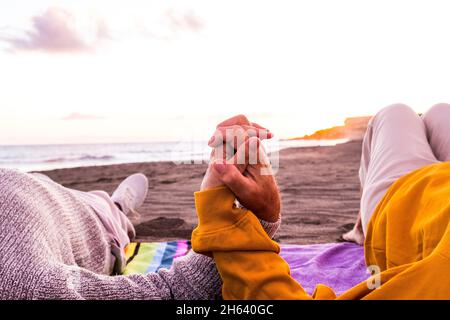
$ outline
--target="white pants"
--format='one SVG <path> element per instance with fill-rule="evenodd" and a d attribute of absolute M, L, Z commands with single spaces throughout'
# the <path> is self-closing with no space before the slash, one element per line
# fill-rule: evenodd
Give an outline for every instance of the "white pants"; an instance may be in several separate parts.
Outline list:
<path fill-rule="evenodd" d="M 112 259 L 110 264 L 112 268 L 110 271 L 111 274 L 121 274 L 126 265 L 125 248 L 136 235 L 135 230 L 131 222 L 128 218 L 117 206 L 112 200 L 110 196 L 104 191 L 94 191 L 86 192 L 70 189 L 78 198 L 93 209 L 102 223 L 108 235 L 111 247 Z M 31 173 L 35 176 L 53 182 L 53 180 L 44 174 L 36 173 Z"/>
<path fill-rule="evenodd" d="M 125 248 L 135 236 L 135 230 L 131 222 L 128 218 L 117 206 L 112 200 L 110 196 L 104 191 L 96 191 L 84 192 L 71 189 L 74 193 L 94 210 L 101 221 L 107 232 L 110 239 L 111 248 L 111 252 L 115 261 L 112 262 L 113 269 L 111 273 L 121 274 L 126 265 Z"/>
<path fill-rule="evenodd" d="M 421 117 L 414 112 L 410 107 L 402 104 L 394 104 L 383 109 L 373 117 L 369 123 L 363 142 L 360 172 L 360 178 L 362 190 L 361 203 L 361 216 L 364 235 L 366 233 L 368 224 L 378 204 L 391 185 L 399 178 L 413 171 L 428 165 L 444 161 L 450 161 L 450 104 L 437 104 Z"/>

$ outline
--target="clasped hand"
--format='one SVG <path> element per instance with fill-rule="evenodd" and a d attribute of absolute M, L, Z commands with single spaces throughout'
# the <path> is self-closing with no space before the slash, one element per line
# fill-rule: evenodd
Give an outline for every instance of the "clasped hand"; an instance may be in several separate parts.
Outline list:
<path fill-rule="evenodd" d="M 271 168 L 270 161 L 260 140 L 273 138 L 273 134 L 267 129 L 255 123 L 250 122 L 244 115 L 238 115 L 223 122 L 218 125 L 214 134 L 209 141 L 208 145 L 212 148 L 210 163 L 201 186 L 201 190 L 222 186 L 228 187 L 235 195 L 241 205 L 250 210 L 260 219 L 273 223 L 279 219 L 281 203 L 279 190 Z"/>

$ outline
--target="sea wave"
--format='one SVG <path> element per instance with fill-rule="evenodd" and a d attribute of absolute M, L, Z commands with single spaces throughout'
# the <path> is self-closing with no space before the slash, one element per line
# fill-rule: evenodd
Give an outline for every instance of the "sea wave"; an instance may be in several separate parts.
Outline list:
<path fill-rule="evenodd" d="M 35 171 L 84 166 L 117 164 L 124 163 L 136 163 L 160 161 L 172 161 L 176 163 L 186 161 L 199 161 L 208 160 L 211 151 L 205 142 L 186 142 L 157 142 L 134 144 L 110 144 L 60 145 L 4 146 L 0 146 L 0 167 L 19 169 L 25 171 Z M 267 152 L 271 152 L 287 148 L 329 145 L 345 142 L 346 141 L 309 141 L 295 140 L 285 141 L 279 140 L 265 145 Z"/>
<path fill-rule="evenodd" d="M 58 163 L 66 162 L 87 161 L 98 161 L 113 160 L 115 157 L 111 155 L 96 156 L 94 155 L 80 155 L 82 156 L 68 157 L 60 157 L 48 159 L 42 162 L 47 163 Z"/>

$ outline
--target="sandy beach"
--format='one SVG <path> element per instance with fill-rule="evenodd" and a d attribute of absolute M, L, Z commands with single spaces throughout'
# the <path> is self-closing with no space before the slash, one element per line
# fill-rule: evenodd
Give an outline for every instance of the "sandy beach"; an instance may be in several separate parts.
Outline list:
<path fill-rule="evenodd" d="M 282 195 L 282 226 L 276 237 L 279 242 L 286 243 L 305 244 L 335 242 L 343 232 L 351 228 L 359 209 L 359 187 L 358 172 L 361 148 L 361 141 L 355 141 L 329 147 L 314 147 L 285 149 L 280 152 L 280 168 L 276 176 Z M 177 239 L 189 239 L 196 222 L 193 193 L 198 190 L 207 165 L 179 165 L 169 162 L 146 163 L 101 166 L 54 170 L 43 172 L 66 187 L 85 191 L 94 190 L 103 190 L 112 193 L 120 181 L 132 173 L 139 172 L 146 174 L 150 182 L 149 195 L 144 205 L 139 210 L 141 217 L 140 224 L 136 226 L 139 241 L 163 241 Z"/>

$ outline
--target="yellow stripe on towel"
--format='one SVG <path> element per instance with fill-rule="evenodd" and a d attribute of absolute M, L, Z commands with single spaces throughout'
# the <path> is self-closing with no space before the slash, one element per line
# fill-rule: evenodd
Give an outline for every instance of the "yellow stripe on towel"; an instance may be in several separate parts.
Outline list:
<path fill-rule="evenodd" d="M 128 264 L 124 271 L 123 275 L 132 274 L 144 274 L 146 273 L 150 263 L 152 262 L 154 257 L 157 250 L 158 243 L 141 243 L 139 247 L 139 254 L 134 257 Z"/>

